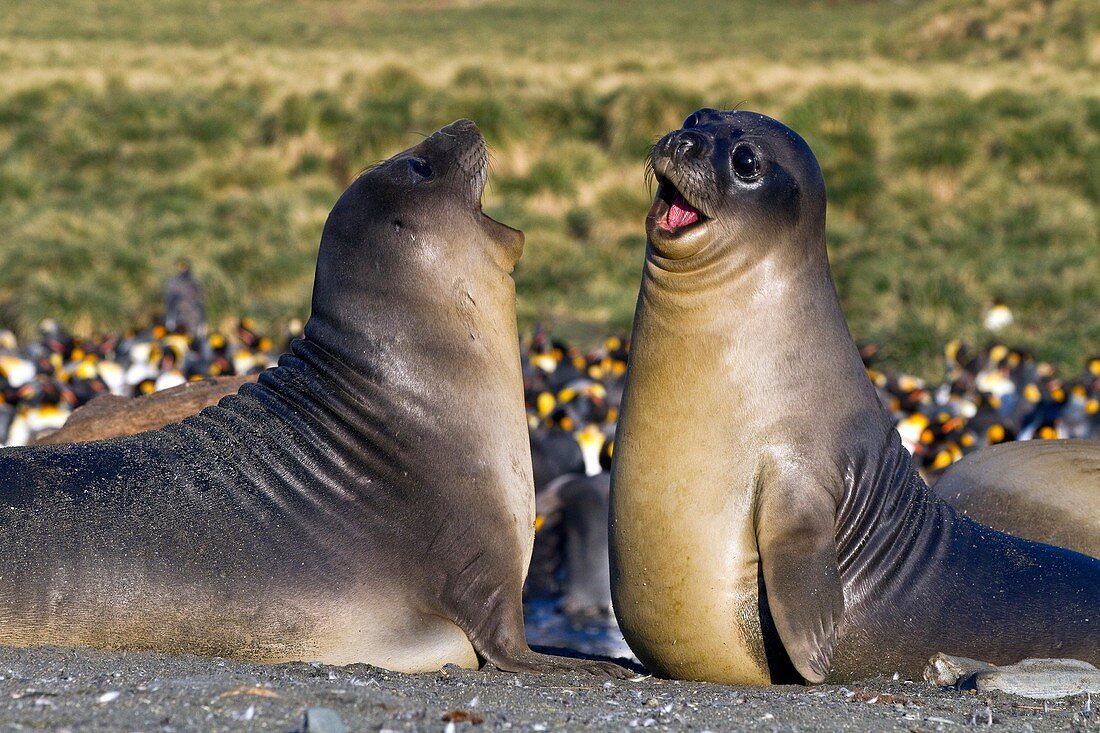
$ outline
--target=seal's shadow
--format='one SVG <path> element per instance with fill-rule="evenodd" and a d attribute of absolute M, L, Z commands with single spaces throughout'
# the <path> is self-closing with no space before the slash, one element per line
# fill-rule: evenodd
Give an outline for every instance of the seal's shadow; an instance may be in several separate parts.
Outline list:
<path fill-rule="evenodd" d="M 782 643 L 768 604 L 768 597 L 763 572 L 763 565 L 758 563 L 757 570 L 758 592 L 758 607 L 761 630 L 763 638 L 764 652 L 772 684 L 785 684 L 804 685 L 805 681 L 793 664 Z"/>
<path fill-rule="evenodd" d="M 652 673 L 639 663 L 633 660 L 625 658 L 614 658 L 602 655 L 584 653 L 574 649 L 536 645 L 531 645 L 531 649 L 540 653 L 576 659 L 601 662 L 609 662 L 628 669 L 642 675 L 651 675 Z"/>

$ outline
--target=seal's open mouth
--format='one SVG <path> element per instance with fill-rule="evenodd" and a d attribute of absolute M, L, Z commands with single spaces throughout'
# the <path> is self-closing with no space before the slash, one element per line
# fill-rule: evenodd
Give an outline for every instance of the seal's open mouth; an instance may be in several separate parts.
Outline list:
<path fill-rule="evenodd" d="M 682 194 L 670 180 L 657 174 L 658 188 L 655 200 L 649 216 L 657 227 L 673 235 L 678 235 L 707 221 L 707 217 Z"/>

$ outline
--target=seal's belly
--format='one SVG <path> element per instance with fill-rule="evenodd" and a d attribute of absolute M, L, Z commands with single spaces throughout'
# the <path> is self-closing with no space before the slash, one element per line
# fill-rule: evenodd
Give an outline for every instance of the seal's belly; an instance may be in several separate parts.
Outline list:
<path fill-rule="evenodd" d="M 677 491 L 650 491 L 638 486 L 628 492 L 621 491 L 613 509 L 614 537 L 612 567 L 615 611 L 628 644 L 648 668 L 663 676 L 735 684 L 766 684 L 771 681 L 764 656 L 758 606 L 758 554 L 747 516 L 749 500 L 728 502 L 723 509 L 712 512 L 705 501 L 692 501 Z M 631 501 L 631 497 L 644 495 L 648 501 Z"/>
<path fill-rule="evenodd" d="M 451 621 L 438 617 L 423 617 L 414 629 L 406 624 L 398 633 L 385 636 L 372 637 L 368 634 L 364 636 L 362 645 L 352 644 L 338 646 L 318 660 L 327 664 L 340 665 L 363 663 L 399 672 L 411 673 L 436 671 L 449 664 L 469 669 L 478 669 L 480 665 L 478 657 L 465 633 Z"/>
<path fill-rule="evenodd" d="M 466 634 L 450 619 L 424 612 L 414 604 L 405 604 L 396 598 L 389 598 L 371 606 L 351 605 L 336 611 L 331 619 L 331 632 L 323 641 L 324 648 L 317 657 L 318 661 L 338 665 L 364 663 L 396 671 L 408 673 L 434 671 L 449 663 L 471 669 L 479 668 L 479 660 Z"/>
<path fill-rule="evenodd" d="M 17 588 L 22 593 L 0 593 L 0 644 L 12 646 L 62 645 L 114 650 L 148 650 L 222 657 L 257 663 L 316 661 L 333 664 L 366 663 L 401 672 L 432 671 L 448 663 L 476 669 L 479 661 L 465 633 L 450 620 L 424 611 L 422 605 L 400 593 L 374 592 L 367 598 L 345 598 L 319 593 L 282 593 L 280 589 L 242 589 L 233 600 L 211 596 L 212 588 L 150 585 L 147 581 L 130 585 L 129 594 L 116 587 L 100 595 L 90 582 L 79 590 L 56 593 L 49 589 Z"/>
<path fill-rule="evenodd" d="M 646 666 L 662 676 L 736 684 L 766 684 L 770 683 L 758 606 L 759 557 L 753 522 L 753 480 L 758 452 L 739 415 L 715 404 L 727 368 L 717 352 L 698 352 L 699 339 L 678 331 L 662 332 L 670 348 L 648 351 L 643 338 L 645 322 L 636 321 L 637 349 L 631 353 L 630 380 L 617 433 L 612 477 L 610 538 L 614 608 L 628 644 Z"/>

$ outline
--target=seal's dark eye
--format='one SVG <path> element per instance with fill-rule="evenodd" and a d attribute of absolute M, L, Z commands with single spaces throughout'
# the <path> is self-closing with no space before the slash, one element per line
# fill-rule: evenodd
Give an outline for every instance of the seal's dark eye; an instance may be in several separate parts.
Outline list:
<path fill-rule="evenodd" d="M 423 179 L 429 179 L 433 174 L 433 170 L 430 164 L 425 160 L 418 158 L 408 158 L 408 165 L 411 170 Z"/>
<path fill-rule="evenodd" d="M 737 176 L 746 180 L 750 180 L 759 176 L 760 172 L 760 167 L 758 159 L 754 151 L 748 145 L 739 145 L 734 150 L 732 156 L 732 163 L 733 169 Z"/>
<path fill-rule="evenodd" d="M 699 112 L 695 112 L 688 117 L 684 122 L 682 126 L 683 129 L 690 129 L 696 127 L 701 121 L 701 116 Z"/>

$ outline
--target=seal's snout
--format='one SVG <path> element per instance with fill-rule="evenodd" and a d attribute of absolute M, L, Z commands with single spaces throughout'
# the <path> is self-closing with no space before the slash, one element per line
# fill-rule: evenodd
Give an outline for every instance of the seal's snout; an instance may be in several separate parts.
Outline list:
<path fill-rule="evenodd" d="M 482 198 L 488 179 L 488 147 L 482 133 L 472 120 L 460 119 L 442 128 L 422 142 L 418 152 L 433 160 L 438 173 L 437 177 L 461 209 L 468 207 L 477 215 L 482 227 L 498 246 L 491 249 L 502 254 L 499 262 L 510 272 L 522 254 L 524 239 L 523 233 L 491 218 L 482 209 Z"/>
<path fill-rule="evenodd" d="M 698 202 L 693 202 L 691 193 L 684 190 L 687 186 L 688 172 L 696 169 L 706 160 L 711 146 L 708 136 L 693 130 L 677 130 L 668 134 L 655 145 L 650 157 L 650 165 L 658 183 L 658 190 L 650 218 L 655 226 L 669 235 L 677 235 L 704 222 L 707 218 L 700 209 Z"/>
<path fill-rule="evenodd" d="M 462 159 L 467 153 L 472 152 L 482 155 L 486 153 L 486 144 L 482 133 L 473 121 L 466 119 L 460 119 L 442 128 L 430 136 L 421 145 L 440 156 L 454 156 Z"/>
<path fill-rule="evenodd" d="M 481 137 L 480 131 L 476 124 L 472 120 L 466 119 L 460 119 L 440 129 L 438 134 L 447 135 L 454 137 L 471 136 Z"/>
<path fill-rule="evenodd" d="M 488 156 L 486 141 L 475 123 L 467 119 L 460 119 L 442 128 L 427 138 L 417 147 L 416 152 L 432 162 L 432 168 L 447 179 L 460 185 L 463 196 L 473 205 L 480 209 L 481 199 L 487 178 Z"/>
<path fill-rule="evenodd" d="M 679 130 L 666 135 L 658 145 L 657 155 L 668 158 L 675 165 L 679 165 L 691 159 L 705 155 L 708 145 L 708 140 L 705 135 L 691 130 Z"/>

